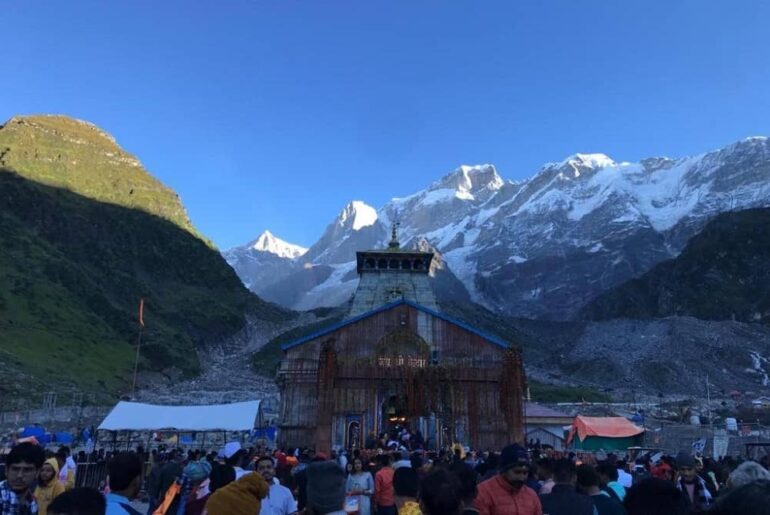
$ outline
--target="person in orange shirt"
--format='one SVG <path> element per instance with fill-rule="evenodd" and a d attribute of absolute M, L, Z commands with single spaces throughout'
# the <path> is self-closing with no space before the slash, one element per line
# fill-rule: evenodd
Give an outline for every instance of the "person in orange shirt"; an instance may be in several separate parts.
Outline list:
<path fill-rule="evenodd" d="M 376 473 L 375 478 L 375 490 L 374 499 L 377 506 L 377 515 L 397 515 L 398 512 L 395 504 L 394 479 L 394 470 L 391 466 L 392 461 L 391 456 L 387 454 L 383 454 L 380 458 L 383 466 L 381 470 Z"/>
<path fill-rule="evenodd" d="M 543 515 L 542 507 L 537 494 L 530 488 L 526 484 L 529 472 L 529 454 L 524 448 L 516 444 L 512 444 L 503 449 L 499 461 L 499 474 L 481 483 L 478 488 L 478 493 L 474 505 L 481 515 Z"/>

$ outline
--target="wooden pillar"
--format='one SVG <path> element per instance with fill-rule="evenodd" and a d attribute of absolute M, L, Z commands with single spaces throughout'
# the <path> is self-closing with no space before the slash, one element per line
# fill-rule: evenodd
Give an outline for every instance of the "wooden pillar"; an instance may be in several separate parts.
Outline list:
<path fill-rule="evenodd" d="M 332 427 L 334 398 L 334 383 L 337 371 L 336 354 L 330 341 L 323 344 L 319 358 L 317 392 L 318 390 L 317 423 L 315 447 L 316 452 L 323 452 L 329 455 L 331 450 Z"/>
<path fill-rule="evenodd" d="M 525 445 L 524 424 L 524 393 L 526 388 L 521 353 L 518 349 L 509 349 L 503 359 L 502 375 L 500 382 L 500 406 L 506 426 L 505 433 L 507 440 L 505 444 L 517 442 Z"/>

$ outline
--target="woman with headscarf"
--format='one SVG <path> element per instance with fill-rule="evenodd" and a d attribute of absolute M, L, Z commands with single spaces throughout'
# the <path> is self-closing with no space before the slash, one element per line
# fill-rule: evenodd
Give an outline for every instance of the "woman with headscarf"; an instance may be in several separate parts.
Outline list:
<path fill-rule="evenodd" d="M 208 478 L 212 468 L 211 464 L 205 460 L 200 461 L 191 461 L 183 468 L 181 476 L 174 481 L 167 490 L 163 499 L 152 515 L 177 515 L 200 514 L 206 501 L 198 502 L 202 498 L 207 496 L 208 492 L 207 485 L 203 485 Z"/>
<path fill-rule="evenodd" d="M 39 515 L 47 515 L 48 507 L 55 497 L 61 494 L 65 491 L 65 486 L 58 481 L 59 469 L 57 458 L 51 458 L 45 461 L 39 472 L 37 485 L 34 492 L 34 496 L 37 502 Z"/>
<path fill-rule="evenodd" d="M 205 460 L 189 462 L 184 469 L 183 474 L 189 481 L 189 492 L 184 502 L 184 515 L 200 515 L 202 512 L 211 494 L 209 488 L 209 479 L 212 469 L 212 464 Z"/>

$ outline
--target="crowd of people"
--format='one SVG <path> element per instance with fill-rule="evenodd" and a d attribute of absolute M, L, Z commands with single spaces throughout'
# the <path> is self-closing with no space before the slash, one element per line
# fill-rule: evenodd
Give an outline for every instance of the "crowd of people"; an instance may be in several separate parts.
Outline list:
<path fill-rule="evenodd" d="M 713 462 L 682 452 L 674 456 L 659 455 L 632 460 L 601 452 L 578 456 L 511 444 L 498 452 L 475 453 L 458 447 L 441 451 L 364 449 L 326 455 L 308 450 L 269 450 L 261 447 L 246 449 L 237 442 L 230 442 L 217 452 L 167 450 L 120 452 L 107 456 L 107 479 L 103 489 L 75 487 L 68 448 L 53 454 L 30 442 L 16 445 L 5 458 L 5 478 L 0 483 L 0 515 L 144 515 L 132 504 L 141 494 L 149 504 L 146 514 L 161 515 L 339 515 L 344 514 L 375 515 L 675 515 L 706 513 L 718 515 L 770 515 L 770 474 L 766 462 L 724 460 Z"/>

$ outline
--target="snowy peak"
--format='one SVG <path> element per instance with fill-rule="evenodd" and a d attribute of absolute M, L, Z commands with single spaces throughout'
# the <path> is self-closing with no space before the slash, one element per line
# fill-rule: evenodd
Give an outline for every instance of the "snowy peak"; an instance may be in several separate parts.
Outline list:
<path fill-rule="evenodd" d="M 473 198 L 475 194 L 484 190 L 489 191 L 497 191 L 503 186 L 504 182 L 493 165 L 488 164 L 472 166 L 463 165 L 433 184 L 428 190 L 451 189 L 457 191 L 457 198 Z"/>
<path fill-rule="evenodd" d="M 587 154 L 577 153 L 568 157 L 559 163 L 558 167 L 562 167 L 570 165 L 586 168 L 596 169 L 610 167 L 616 165 L 616 162 L 606 155 L 601 153 Z"/>
<path fill-rule="evenodd" d="M 274 236 L 271 232 L 266 230 L 255 240 L 249 244 L 249 248 L 257 251 L 270 253 L 282 258 L 294 259 L 305 254 L 308 249 L 294 244 L 289 243 Z"/>
<path fill-rule="evenodd" d="M 465 201 L 485 201 L 503 187 L 505 183 L 493 165 L 486 164 L 473 166 L 462 165 L 439 180 L 435 182 L 428 188 L 419 192 L 403 198 L 393 198 L 386 208 L 391 207 L 398 210 L 407 205 L 414 207 L 420 206 L 425 207 L 443 203 L 457 199 Z"/>
<path fill-rule="evenodd" d="M 340 227 L 357 231 L 361 229 L 375 224 L 377 220 L 377 211 L 372 207 L 361 201 L 351 201 L 340 213 L 337 219 L 337 223 Z"/>
<path fill-rule="evenodd" d="M 756 152 L 760 152 L 766 155 L 769 150 L 770 152 L 770 141 L 767 137 L 759 136 L 754 136 L 743 139 L 732 144 L 717 152 L 727 156 L 735 154 L 743 155 L 752 154 Z"/>
<path fill-rule="evenodd" d="M 558 170 L 570 177 L 579 178 L 583 172 L 591 172 L 613 167 L 617 167 L 618 163 L 605 154 L 599 153 L 586 154 L 582 153 L 577 153 L 569 156 L 560 162 L 556 163 L 552 162 L 544 164 L 542 171 Z"/>

